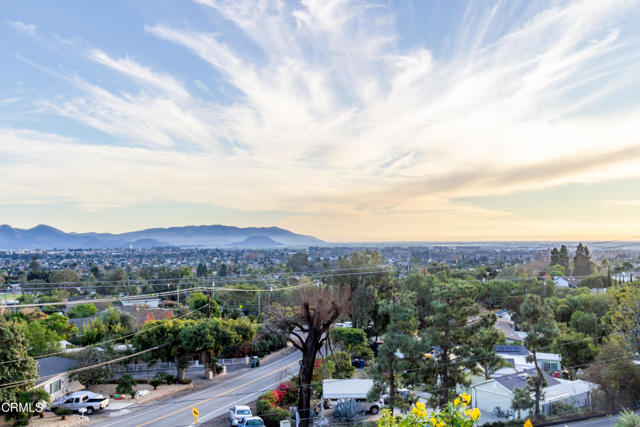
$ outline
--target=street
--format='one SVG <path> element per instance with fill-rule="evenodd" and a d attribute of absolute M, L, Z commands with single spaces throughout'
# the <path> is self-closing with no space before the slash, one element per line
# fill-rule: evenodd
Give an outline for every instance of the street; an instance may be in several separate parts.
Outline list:
<path fill-rule="evenodd" d="M 614 416 L 610 417 L 606 417 L 598 418 L 571 423 L 566 424 L 566 426 L 573 426 L 602 427 L 606 427 L 615 426 L 618 420 L 619 416 Z"/>
<path fill-rule="evenodd" d="M 246 404 L 254 400 L 261 394 L 268 390 L 275 388 L 279 383 L 298 372 L 300 356 L 300 352 L 295 352 L 272 361 L 258 368 L 247 370 L 247 372 L 207 388 L 185 394 L 180 394 L 177 398 L 170 397 L 146 404 L 125 409 L 112 413 L 106 412 L 97 416 L 91 420 L 91 424 L 102 426 L 147 426 L 147 425 L 172 427 L 193 425 L 194 418 L 192 414 L 192 408 L 196 408 L 199 412 L 198 424 L 201 424 L 226 413 L 230 407 L 236 404 Z"/>

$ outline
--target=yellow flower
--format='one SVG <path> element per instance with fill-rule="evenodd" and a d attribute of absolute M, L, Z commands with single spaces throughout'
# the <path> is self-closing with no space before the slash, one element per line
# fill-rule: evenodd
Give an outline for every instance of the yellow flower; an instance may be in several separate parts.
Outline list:
<path fill-rule="evenodd" d="M 438 425 L 437 424 L 437 422 L 435 418 L 435 417 L 432 417 L 430 420 L 431 424 L 434 426 Z"/>
<path fill-rule="evenodd" d="M 471 412 L 470 416 L 474 421 L 478 419 L 480 417 L 481 413 L 479 409 L 477 408 L 473 408 L 473 409 Z"/>
<path fill-rule="evenodd" d="M 524 427 L 532 427 L 532 423 L 531 423 L 530 419 L 527 419 L 525 423 L 524 422 Z"/>
<path fill-rule="evenodd" d="M 426 407 L 424 403 L 418 402 L 417 402 L 412 410 L 412 413 L 417 417 L 425 417 L 426 415 Z"/>
<path fill-rule="evenodd" d="M 458 398 L 457 397 L 454 401 L 454 405 L 458 406 L 460 403 L 460 399 Z"/>
<path fill-rule="evenodd" d="M 471 396 L 466 393 L 463 393 L 459 396 L 467 403 L 465 404 L 469 404 L 471 400 Z"/>

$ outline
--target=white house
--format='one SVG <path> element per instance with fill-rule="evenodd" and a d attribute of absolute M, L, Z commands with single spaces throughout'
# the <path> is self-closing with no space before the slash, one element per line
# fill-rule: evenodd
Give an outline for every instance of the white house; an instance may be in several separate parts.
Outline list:
<path fill-rule="evenodd" d="M 553 276 L 553 281 L 556 287 L 572 288 L 576 288 L 577 286 L 577 279 L 570 277 L 566 278 L 561 276 L 555 276 L 554 278 Z"/>
<path fill-rule="evenodd" d="M 510 411 L 515 387 L 523 388 L 527 387 L 527 377 L 538 375 L 535 369 L 529 370 L 495 378 L 478 383 L 471 386 L 472 405 L 478 408 L 484 414 L 492 414 L 495 408 L 499 408 L 503 411 Z M 577 408 L 591 406 L 591 393 L 598 385 L 580 380 L 572 381 L 555 378 L 545 373 L 545 377 L 548 383 L 547 387 L 543 388 L 544 399 L 541 403 L 541 412 L 548 414 L 553 403 L 560 402 L 570 404 Z M 529 413 L 523 412 L 521 416 L 528 417 Z M 486 416 L 485 420 L 490 421 Z"/>
<path fill-rule="evenodd" d="M 71 380 L 67 372 L 76 366 L 77 361 L 72 359 L 56 356 L 52 356 L 43 358 L 37 360 L 38 380 L 35 386 L 37 388 L 42 388 L 50 394 L 52 401 L 71 392 L 84 389 L 83 385 L 76 381 Z"/>
<path fill-rule="evenodd" d="M 121 300 L 123 306 L 131 306 L 136 305 L 143 306 L 147 306 L 150 308 L 159 308 L 159 298 L 133 298 L 131 299 L 125 299 Z"/>

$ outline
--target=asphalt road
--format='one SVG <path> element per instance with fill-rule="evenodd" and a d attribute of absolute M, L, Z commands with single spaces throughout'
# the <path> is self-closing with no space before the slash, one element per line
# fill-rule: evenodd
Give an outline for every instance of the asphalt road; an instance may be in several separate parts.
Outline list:
<path fill-rule="evenodd" d="M 189 426 L 193 425 L 194 418 L 192 414 L 192 408 L 196 408 L 199 412 L 198 424 L 202 424 L 227 413 L 230 407 L 236 404 L 246 404 L 255 400 L 258 396 L 266 391 L 274 388 L 282 381 L 297 373 L 301 356 L 299 352 L 295 352 L 272 361 L 258 368 L 248 370 L 244 373 L 210 387 L 186 394 L 181 394 L 177 397 L 153 402 L 143 405 L 125 409 L 111 417 L 107 417 L 103 414 L 91 420 L 91 424 L 105 427 L 110 426 L 163 426 L 170 427 Z"/>
<path fill-rule="evenodd" d="M 574 423 L 569 423 L 565 426 L 574 426 L 597 427 L 608 427 L 615 426 L 618 420 L 619 416 L 614 416 L 612 417 L 605 417 L 586 420 Z"/>

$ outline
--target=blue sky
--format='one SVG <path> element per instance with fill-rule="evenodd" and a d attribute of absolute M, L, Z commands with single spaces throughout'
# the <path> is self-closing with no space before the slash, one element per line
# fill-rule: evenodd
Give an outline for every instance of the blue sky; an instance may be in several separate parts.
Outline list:
<path fill-rule="evenodd" d="M 301 1 L 166 1 L 59 2 L 6 2 L 0 13 L 0 171 L 0 222 L 26 228 L 44 222 L 69 231 L 125 231 L 145 227 L 196 224 L 277 225 L 333 241 L 392 240 L 608 239 L 640 233 L 640 42 L 640 1 L 508 1 L 498 2 L 309 0 Z"/>

